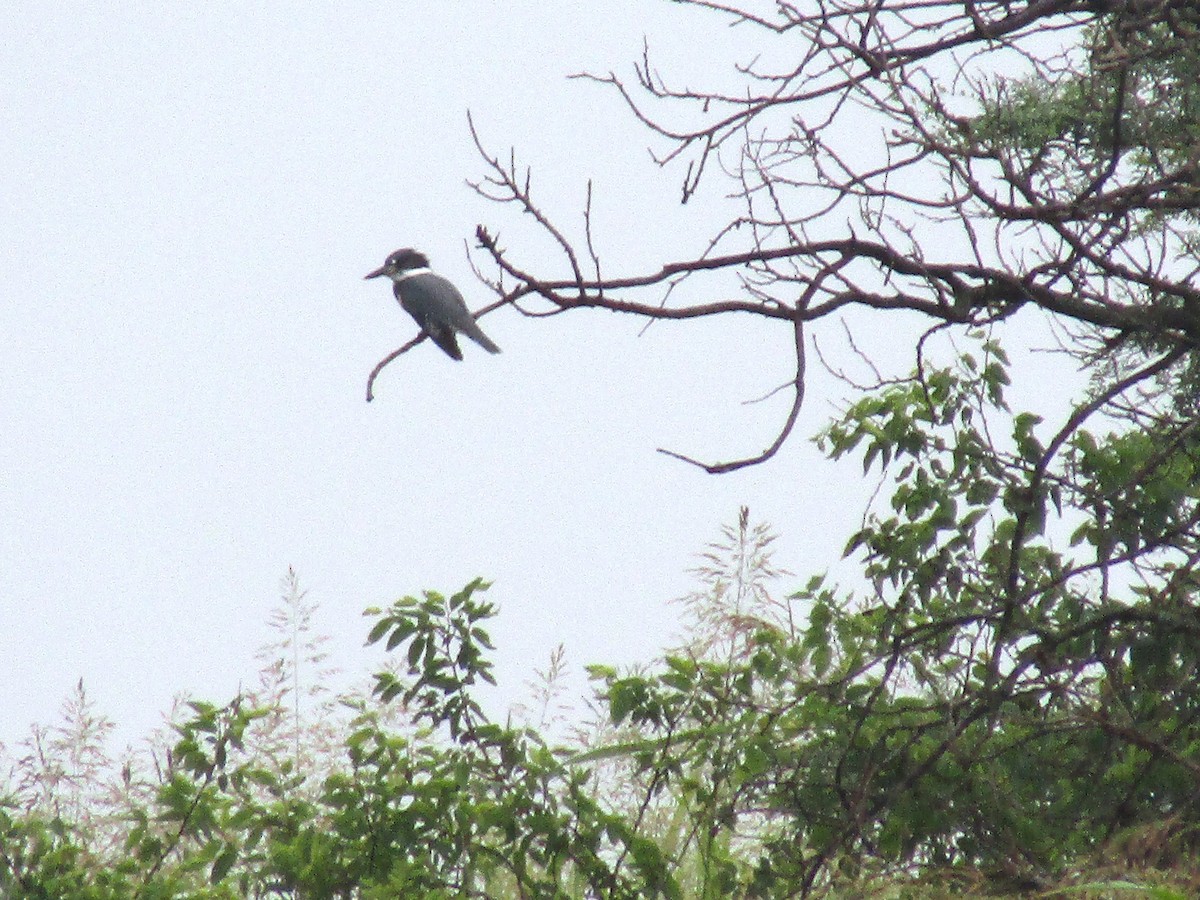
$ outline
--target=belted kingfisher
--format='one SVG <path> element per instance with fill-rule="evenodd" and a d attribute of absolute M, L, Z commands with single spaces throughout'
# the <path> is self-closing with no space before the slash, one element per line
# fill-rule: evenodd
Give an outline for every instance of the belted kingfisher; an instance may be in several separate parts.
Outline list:
<path fill-rule="evenodd" d="M 427 256 L 410 248 L 402 248 L 388 256 L 383 266 L 366 275 L 365 280 L 385 275 L 392 280 L 394 295 L 404 310 L 408 312 L 425 332 L 446 354 L 457 360 L 464 359 L 455 334 L 460 331 L 492 354 L 501 352 L 500 348 L 486 336 L 475 321 L 460 292 L 451 282 L 430 270 Z"/>

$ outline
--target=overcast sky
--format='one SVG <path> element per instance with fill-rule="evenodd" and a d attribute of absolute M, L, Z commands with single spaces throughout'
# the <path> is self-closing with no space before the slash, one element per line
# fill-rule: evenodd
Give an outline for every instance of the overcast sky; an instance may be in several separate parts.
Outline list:
<path fill-rule="evenodd" d="M 574 228 L 589 177 L 595 181 L 596 232 L 609 274 L 636 273 L 701 250 L 725 207 L 717 189 L 680 209 L 677 172 L 662 173 L 649 162 L 648 139 L 609 91 L 565 76 L 583 70 L 629 74 L 646 38 L 664 71 L 716 77 L 750 45 L 716 18 L 662 2 L 390 4 L 7 4 L 0 15 L 5 51 L 0 57 L 0 286 L 0 741 L 13 745 L 34 721 L 53 721 L 59 703 L 81 676 L 100 709 L 133 734 L 149 729 L 179 690 L 221 702 L 255 678 L 254 648 L 270 637 L 265 621 L 289 565 L 322 607 L 318 627 L 333 634 L 336 662 L 353 673 L 370 670 L 362 608 L 427 588 L 453 591 L 477 575 L 493 579 L 502 616 L 492 624 L 502 684 L 513 693 L 560 641 L 572 666 L 645 660 L 678 635 L 672 598 L 687 592 L 696 555 L 744 503 L 783 534 L 778 562 L 806 576 L 833 563 L 867 492 L 855 463 L 835 472 L 805 439 L 825 422 L 840 397 L 818 371 L 796 437 L 770 465 L 716 478 L 654 452 L 658 446 L 717 460 L 757 452 L 771 440 L 789 398 L 743 406 L 788 379 L 790 331 L 744 318 L 652 326 L 598 312 L 531 320 L 504 309 L 482 321 L 504 354 L 492 357 L 468 342 L 458 364 L 427 342 L 383 371 L 372 404 L 364 402 L 365 379 L 377 361 L 416 333 L 385 282 L 361 279 L 399 246 L 421 248 L 478 308 L 492 299 L 474 279 L 465 253 L 477 223 L 488 223 L 523 260 L 536 259 L 519 216 L 477 198 L 464 183 L 485 174 L 466 127 L 468 108 L 490 149 L 533 165 L 535 194 Z"/>

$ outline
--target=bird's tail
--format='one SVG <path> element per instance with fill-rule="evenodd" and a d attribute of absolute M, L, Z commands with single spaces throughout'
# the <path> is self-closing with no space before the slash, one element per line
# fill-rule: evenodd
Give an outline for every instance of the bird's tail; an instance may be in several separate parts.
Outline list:
<path fill-rule="evenodd" d="M 476 324 L 472 323 L 473 327 L 465 332 L 472 340 L 489 352 L 493 354 L 497 354 L 502 352 L 500 347 L 493 342 Z"/>

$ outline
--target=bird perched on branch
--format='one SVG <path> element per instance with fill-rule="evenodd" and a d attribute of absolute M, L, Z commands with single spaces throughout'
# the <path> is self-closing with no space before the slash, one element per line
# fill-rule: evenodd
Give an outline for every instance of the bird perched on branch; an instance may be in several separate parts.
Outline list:
<path fill-rule="evenodd" d="M 393 282 L 394 295 L 404 310 L 408 312 L 431 339 L 447 354 L 454 359 L 462 360 L 463 356 L 455 335 L 460 331 L 492 354 L 501 352 L 500 348 L 484 334 L 474 319 L 461 294 L 451 282 L 430 270 L 428 258 L 423 254 L 410 248 L 402 248 L 388 256 L 383 266 L 366 275 L 365 280 L 387 275 Z"/>

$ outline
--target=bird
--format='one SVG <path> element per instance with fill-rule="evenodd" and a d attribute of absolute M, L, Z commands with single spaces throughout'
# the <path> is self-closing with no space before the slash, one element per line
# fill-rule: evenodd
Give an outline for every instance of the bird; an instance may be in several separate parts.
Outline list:
<path fill-rule="evenodd" d="M 392 280 L 394 294 L 403 309 L 410 314 L 427 335 L 451 358 L 461 361 L 464 357 L 457 341 L 457 333 L 463 333 L 492 354 L 500 353 L 501 349 L 478 326 L 462 295 L 452 282 L 432 271 L 427 256 L 411 248 L 402 248 L 389 255 L 382 266 L 366 275 L 364 279 L 386 276 Z"/>

